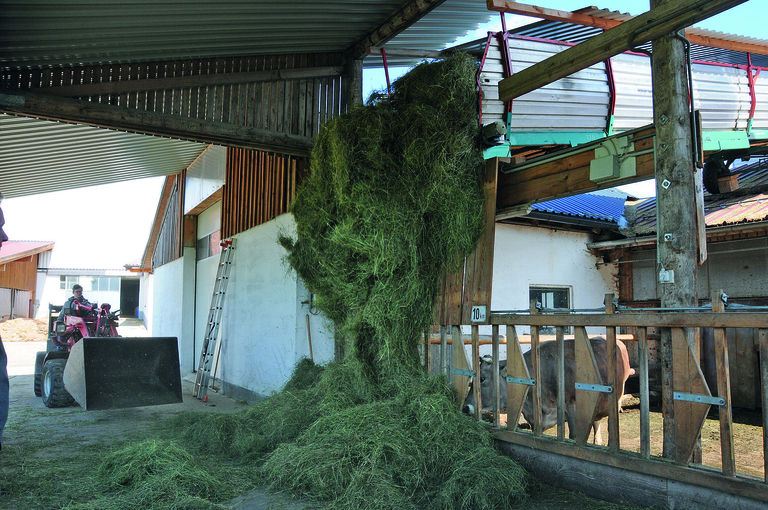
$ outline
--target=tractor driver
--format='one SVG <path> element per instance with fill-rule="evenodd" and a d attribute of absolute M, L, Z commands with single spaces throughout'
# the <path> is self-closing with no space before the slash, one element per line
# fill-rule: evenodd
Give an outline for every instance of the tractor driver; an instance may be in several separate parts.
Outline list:
<path fill-rule="evenodd" d="M 72 288 L 73 295 L 67 300 L 63 306 L 58 318 L 57 317 L 57 322 L 63 322 L 66 315 L 75 315 L 80 316 L 79 307 L 74 303 L 76 302 L 80 305 L 84 305 L 87 307 L 92 308 L 93 304 L 83 297 L 83 289 L 81 285 L 75 284 Z"/>

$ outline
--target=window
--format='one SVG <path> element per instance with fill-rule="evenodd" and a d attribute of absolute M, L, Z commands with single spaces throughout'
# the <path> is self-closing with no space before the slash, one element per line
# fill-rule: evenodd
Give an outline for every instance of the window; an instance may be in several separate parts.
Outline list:
<path fill-rule="evenodd" d="M 60 278 L 60 289 L 67 289 L 71 290 L 74 285 L 79 283 L 79 276 L 66 276 L 62 275 Z"/>
<path fill-rule="evenodd" d="M 196 247 L 196 260 L 198 261 L 220 253 L 221 249 L 220 243 L 221 239 L 221 231 L 218 230 L 197 240 Z"/>
<path fill-rule="evenodd" d="M 91 291 L 118 291 L 120 290 L 118 277 L 111 277 L 102 276 L 98 277 L 91 277 Z"/>
<path fill-rule="evenodd" d="M 535 300 L 540 303 L 543 308 L 570 308 L 570 288 L 566 287 L 530 287 L 529 296 L 531 300 Z M 545 326 L 540 328 L 540 333 L 545 334 L 556 334 L 556 328 L 552 326 Z M 570 333 L 570 328 L 565 328 L 566 333 Z"/>

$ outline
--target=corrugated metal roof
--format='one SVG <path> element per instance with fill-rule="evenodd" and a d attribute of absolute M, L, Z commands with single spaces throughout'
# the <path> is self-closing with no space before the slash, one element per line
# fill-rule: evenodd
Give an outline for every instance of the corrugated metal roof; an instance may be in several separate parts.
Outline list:
<path fill-rule="evenodd" d="M 149 177 L 174 174 L 184 170 L 206 148 L 206 144 L 124 132 L 94 127 L 0 114 L 0 192 L 8 198 Z"/>
<path fill-rule="evenodd" d="M 404 5 L 405 0 L 336 0 L 332 2 L 255 0 L 211 2 L 207 0 L 59 0 L 53 4 L 47 0 L 0 0 L 0 67 L 23 64 L 32 66 L 49 65 L 116 63 L 207 57 L 342 51 L 366 35 Z"/>
<path fill-rule="evenodd" d="M 4 241 L 0 247 L 0 264 L 4 264 L 18 259 L 28 257 L 32 255 L 53 249 L 54 243 L 50 241 Z"/>
<path fill-rule="evenodd" d="M 537 211 L 583 218 L 617 224 L 623 214 L 625 198 L 621 197 L 607 196 L 600 194 L 587 193 L 538 203 L 532 205 L 532 210 Z"/>
<path fill-rule="evenodd" d="M 0 67 L 135 62 L 209 57 L 344 51 L 380 25 L 405 4 L 407 0 L 335 0 L 331 2 L 257 0 L 213 2 L 206 0 L 85 0 L 58 0 L 54 7 L 48 0 L 0 0 Z M 498 14 L 487 10 L 485 2 L 478 0 L 447 0 L 388 44 L 399 48 L 441 49 Z M 372 65 L 380 65 L 379 59 L 369 59 Z"/>
<path fill-rule="evenodd" d="M 510 30 L 511 34 L 524 37 L 531 37 L 571 43 L 580 43 L 604 32 L 601 28 L 579 25 L 565 22 L 545 20 Z M 710 62 L 739 65 L 748 65 L 747 54 L 741 51 L 736 51 L 691 44 L 691 59 Z M 685 32 L 696 35 L 740 43 L 755 44 L 768 47 L 768 41 L 759 39 L 720 32 L 695 28 L 688 28 Z M 626 21 L 634 17 L 630 15 L 605 9 L 591 8 L 577 10 L 580 13 L 595 17 L 622 21 Z M 756 66 L 768 67 L 768 55 L 752 54 L 752 64 Z M 469 43 L 463 47 L 468 51 L 478 53 L 484 48 L 485 39 Z M 650 42 L 637 47 L 642 50 L 650 51 L 652 46 Z"/>
<path fill-rule="evenodd" d="M 765 187 L 768 183 L 768 159 L 763 159 L 754 163 L 736 168 L 732 171 L 738 174 L 740 188 L 738 194 L 711 195 L 705 191 L 705 203 L 706 225 L 711 227 L 764 221 L 768 219 L 768 194 L 763 193 Z M 636 235 L 650 234 L 656 232 L 656 198 L 647 198 L 630 204 L 636 210 L 628 225 Z M 754 193 L 749 193 L 749 188 L 756 188 Z"/>
<path fill-rule="evenodd" d="M 86 65 L 254 55 L 344 51 L 373 31 L 411 0 L 335 0 L 331 2 L 255 0 L 212 2 L 205 0 L 63 0 L 52 3 L 46 0 L 0 0 L 0 69 L 9 70 L 20 67 Z M 0 115 L 0 191 L 10 197 L 180 172 L 206 147 L 201 144 L 41 120 Z M 485 3 L 479 0 L 446 0 L 415 25 L 402 33 L 389 44 L 410 48 L 441 49 L 497 14 L 487 10 Z M 380 58 L 372 58 L 368 62 L 380 66 Z"/>
<path fill-rule="evenodd" d="M 485 2 L 476 0 L 447 0 L 425 16 L 415 24 L 405 30 L 387 43 L 385 47 L 390 50 L 397 49 L 442 50 L 451 46 L 453 42 L 471 32 L 481 25 L 499 17 L 499 13 L 488 10 Z M 413 65 L 419 59 L 393 58 L 388 58 L 388 65 L 392 66 Z M 364 61 L 365 67 L 383 67 L 381 55 L 369 55 Z"/>

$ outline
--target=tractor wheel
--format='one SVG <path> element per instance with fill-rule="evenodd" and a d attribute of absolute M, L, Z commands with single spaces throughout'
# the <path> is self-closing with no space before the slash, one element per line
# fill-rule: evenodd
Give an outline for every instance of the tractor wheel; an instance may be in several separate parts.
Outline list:
<path fill-rule="evenodd" d="M 44 352 L 37 352 L 36 357 L 35 367 L 34 374 L 34 394 L 38 397 L 42 396 L 42 375 L 44 359 L 47 353 L 43 351 Z"/>
<path fill-rule="evenodd" d="M 43 365 L 42 380 L 42 396 L 43 402 L 48 408 L 63 407 L 74 404 L 74 400 L 70 394 L 66 391 L 63 381 L 63 374 L 67 359 L 53 359 L 48 361 Z"/>

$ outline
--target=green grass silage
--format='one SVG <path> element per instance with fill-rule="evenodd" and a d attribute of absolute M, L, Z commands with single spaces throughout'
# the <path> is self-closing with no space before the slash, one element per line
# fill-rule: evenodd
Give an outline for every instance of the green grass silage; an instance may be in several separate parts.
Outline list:
<path fill-rule="evenodd" d="M 482 158 L 478 144 L 476 74 L 476 61 L 464 55 L 455 55 L 445 60 L 419 66 L 393 84 L 393 95 L 329 121 L 318 136 L 312 154 L 310 175 L 299 189 L 292 209 L 297 225 L 296 240 L 284 237 L 280 240 L 289 252 L 289 262 L 318 297 L 318 307 L 331 318 L 353 355 L 363 364 L 366 374 L 376 382 L 385 382 L 401 373 L 412 374 L 418 371 L 417 336 L 431 324 L 439 277 L 445 266 L 454 270 L 473 247 L 482 229 L 483 194 L 481 182 Z"/>

